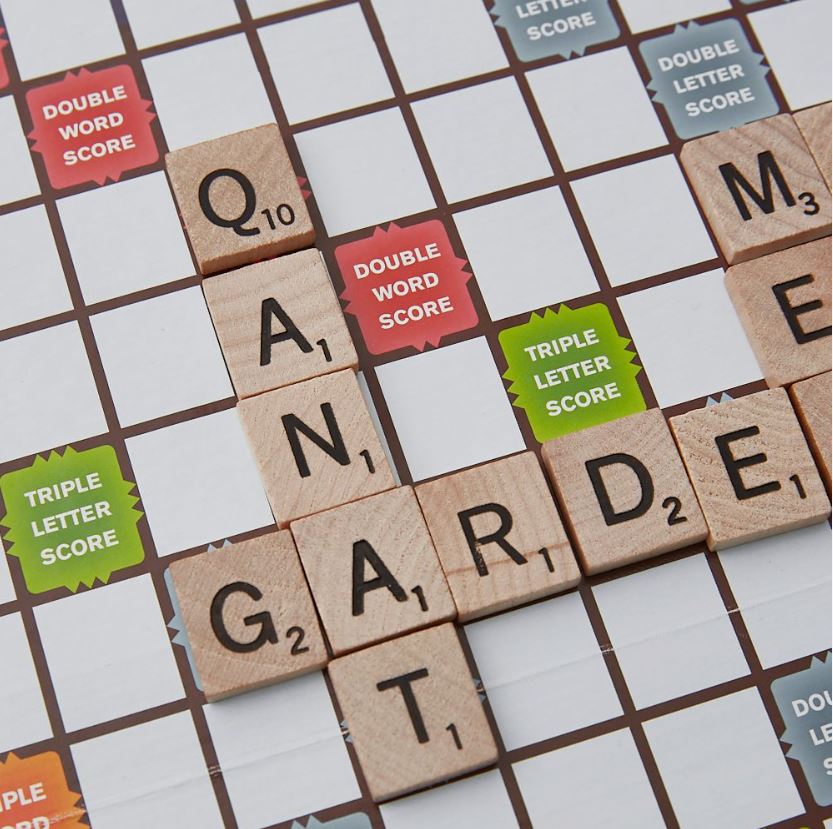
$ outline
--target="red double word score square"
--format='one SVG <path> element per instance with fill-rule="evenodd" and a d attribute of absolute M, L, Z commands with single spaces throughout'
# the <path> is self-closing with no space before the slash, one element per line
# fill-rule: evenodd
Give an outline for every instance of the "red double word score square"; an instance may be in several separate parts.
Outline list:
<path fill-rule="evenodd" d="M 382 354 L 410 346 L 422 351 L 428 345 L 437 346 L 441 337 L 477 326 L 478 318 L 466 285 L 472 275 L 463 269 L 468 263 L 455 255 L 443 223 L 437 219 L 402 228 L 391 222 L 387 230 L 377 227 L 372 236 L 339 246 L 334 252 L 346 287 L 340 298 L 349 301 L 346 312 L 356 316 L 369 353 Z"/>
<path fill-rule="evenodd" d="M 149 123 L 157 116 L 149 111 L 152 102 L 142 99 L 131 66 L 120 65 L 93 72 L 83 69 L 76 74 L 69 72 L 62 80 L 30 90 L 26 97 L 34 127 L 28 138 L 35 140 L 33 149 L 42 155 L 51 185 L 56 188 L 64 188 L 92 181 L 102 185 L 107 179 L 117 181 L 123 172 L 153 163 L 160 157 Z"/>
<path fill-rule="evenodd" d="M 0 89 L 5 88 L 9 83 L 9 77 L 8 70 L 3 52 L 9 44 L 8 40 L 5 36 L 5 29 L 0 26 Z"/>

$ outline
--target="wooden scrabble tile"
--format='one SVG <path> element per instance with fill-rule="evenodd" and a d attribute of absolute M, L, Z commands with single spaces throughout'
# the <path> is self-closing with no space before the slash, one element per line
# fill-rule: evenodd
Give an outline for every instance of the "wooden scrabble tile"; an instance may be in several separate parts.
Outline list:
<path fill-rule="evenodd" d="M 544 444 L 542 454 L 566 521 L 571 527 L 582 569 L 589 575 L 642 560 L 704 540 L 706 536 L 706 525 L 662 412 L 653 409 L 573 433 Z"/>
<path fill-rule="evenodd" d="M 323 260 L 315 248 L 231 271 L 203 282 L 203 290 L 237 395 L 242 398 L 342 369 L 357 366 L 357 356 Z"/>
<path fill-rule="evenodd" d="M 786 392 L 778 388 L 690 412 L 670 419 L 670 424 L 707 521 L 709 530 L 708 543 L 712 550 L 722 549 L 784 531 L 823 521 L 830 513 L 830 506 L 811 455 Z"/>
<path fill-rule="evenodd" d="M 165 159 L 169 179 L 201 274 L 206 275 L 306 247 L 314 243 L 314 231 L 296 176 L 276 124 L 269 124 L 169 152 Z"/>
<path fill-rule="evenodd" d="M 416 487 L 416 492 L 462 622 L 571 588 L 580 581 L 580 573 L 568 539 L 537 459 L 531 451 L 434 480 Z"/>
<path fill-rule="evenodd" d="M 401 487 L 292 522 L 291 528 L 311 590 L 333 652 L 338 655 L 418 628 L 455 618 L 456 610 L 425 521 L 411 487 Z"/>
<path fill-rule="evenodd" d="M 334 690 L 347 723 L 356 753 L 373 799 L 379 802 L 455 777 L 496 762 L 497 750 L 454 626 L 447 624 L 411 634 L 334 660 L 328 667 Z"/>
<path fill-rule="evenodd" d="M 288 531 L 277 531 L 217 550 L 174 562 L 170 569 L 180 608 L 204 692 L 208 700 L 212 701 L 322 668 L 327 662 L 327 652 L 314 607 L 291 535 Z"/>
<path fill-rule="evenodd" d="M 728 269 L 725 279 L 726 286 L 769 387 L 781 386 L 831 369 L 831 251 L 829 239 L 822 239 L 734 266 Z"/>
<path fill-rule="evenodd" d="M 261 475 L 278 526 L 286 527 L 292 520 L 392 488 L 394 479 L 353 371 L 345 370 L 241 400 L 238 404 L 238 410 Z"/>
<path fill-rule="evenodd" d="M 793 117 L 822 174 L 829 189 L 831 188 L 831 168 L 833 164 L 831 160 L 831 136 L 833 132 L 831 128 L 831 103 L 829 102 L 795 113 Z"/>
<path fill-rule="evenodd" d="M 798 129 L 790 115 L 780 115 L 723 132 L 703 137 L 685 144 L 681 153 L 681 161 L 729 264 L 740 262 L 831 234 L 831 209 L 830 194 Z"/>
<path fill-rule="evenodd" d="M 831 483 L 831 372 L 823 374 L 798 382 L 790 387 L 789 393 L 804 431 L 805 437 L 816 459 L 818 467 L 829 490 Z"/>

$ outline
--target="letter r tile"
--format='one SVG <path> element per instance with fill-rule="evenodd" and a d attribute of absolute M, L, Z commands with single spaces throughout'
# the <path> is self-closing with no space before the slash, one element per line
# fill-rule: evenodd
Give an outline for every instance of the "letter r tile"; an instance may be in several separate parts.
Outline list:
<path fill-rule="evenodd" d="M 328 656 L 314 607 L 291 535 L 288 531 L 276 531 L 217 550 L 175 561 L 170 569 L 182 617 L 203 690 L 209 702 L 325 667 Z"/>
<path fill-rule="evenodd" d="M 823 521 L 830 515 L 830 505 L 797 417 L 785 390 L 778 388 L 689 412 L 671 419 L 670 424 L 709 527 L 708 544 L 712 550 L 722 549 L 788 530 Z"/>
<path fill-rule="evenodd" d="M 531 451 L 433 480 L 415 488 L 462 622 L 571 588 L 580 581 L 580 572 L 565 531 L 538 461 Z"/>
<path fill-rule="evenodd" d="M 706 525 L 665 419 L 660 409 L 653 409 L 573 433 L 545 444 L 542 449 L 543 459 L 577 546 L 577 552 L 585 574 L 592 574 L 622 566 L 702 541 L 706 538 Z"/>
<path fill-rule="evenodd" d="M 828 235 L 831 231 L 831 200 L 826 184 L 791 115 L 783 114 L 698 139 L 685 144 L 681 152 L 681 162 L 729 265 L 741 262 Z"/>
<path fill-rule="evenodd" d="M 470 772 L 497 761 L 497 749 L 456 632 L 450 623 L 414 633 L 334 660 L 330 665 L 330 676 L 373 800 L 379 802 Z"/>

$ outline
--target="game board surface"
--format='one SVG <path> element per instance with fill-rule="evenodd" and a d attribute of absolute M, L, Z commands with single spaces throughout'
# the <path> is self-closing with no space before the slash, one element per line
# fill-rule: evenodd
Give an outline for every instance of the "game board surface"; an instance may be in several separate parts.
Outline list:
<path fill-rule="evenodd" d="M 500 754 L 495 767 L 378 807 L 371 800 L 327 675 L 323 671 L 208 705 L 195 677 L 168 569 L 175 560 L 264 534 L 275 525 L 164 170 L 165 152 L 276 120 L 287 146 L 359 358 L 360 384 L 399 483 L 418 483 L 524 450 L 589 425 L 657 407 L 668 417 L 767 388 L 723 281 L 725 262 L 678 161 L 684 141 L 831 100 L 830 0 L 324 0 L 0 0 L 0 517 L 0 828 L 182 829 L 615 827 L 732 829 L 830 827 L 830 527 L 823 523 L 713 554 L 703 543 L 582 581 L 576 590 L 461 625 L 461 638 Z M 601 408 L 577 403 L 595 383 L 535 374 L 533 344 L 573 335 L 598 330 L 621 394 Z M 98 489 L 113 511 L 118 547 L 79 529 L 78 509 Z M 416 262 L 432 266 L 420 290 L 379 298 L 365 276 L 406 270 Z M 71 566 L 47 567 L 31 536 L 75 543 Z"/>

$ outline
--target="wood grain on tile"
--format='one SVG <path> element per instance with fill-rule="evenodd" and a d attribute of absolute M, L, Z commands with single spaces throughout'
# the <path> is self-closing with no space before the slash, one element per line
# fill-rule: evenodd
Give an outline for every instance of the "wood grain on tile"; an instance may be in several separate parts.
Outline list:
<path fill-rule="evenodd" d="M 180 609 L 205 695 L 211 701 L 283 680 L 323 667 L 328 661 L 327 652 L 314 607 L 291 535 L 288 531 L 275 531 L 256 538 L 174 562 L 170 569 Z"/>
<path fill-rule="evenodd" d="M 542 452 L 545 465 L 555 488 L 566 520 L 571 528 L 583 570 L 589 575 L 642 560 L 704 540 L 708 529 L 662 412 L 654 409 L 579 431 L 544 444 Z"/>
<path fill-rule="evenodd" d="M 420 789 L 494 763 L 497 758 L 497 750 L 476 689 L 453 625 L 447 624 L 410 634 L 334 660 L 330 665 L 330 673 L 335 693 L 347 722 L 354 747 L 372 797 L 377 802 Z"/>
<path fill-rule="evenodd" d="M 314 231 L 299 185 L 277 125 L 268 124 L 169 152 L 165 158 L 167 173 L 201 274 L 206 275 L 306 247 L 314 243 Z"/>
<path fill-rule="evenodd" d="M 778 388 L 690 412 L 671 419 L 670 424 L 709 526 L 708 544 L 712 550 L 722 549 L 784 531 L 823 521 L 830 513 L 830 505 L 786 390 Z"/>
<path fill-rule="evenodd" d="M 831 103 L 829 102 L 793 114 L 794 119 L 818 166 L 829 189 L 831 189 L 831 168 L 833 164 L 831 157 L 831 138 L 833 131 L 831 127 Z"/>
<path fill-rule="evenodd" d="M 433 480 L 415 488 L 462 622 L 574 587 L 580 579 L 580 573 L 568 539 L 537 459 L 531 451 Z"/>
<path fill-rule="evenodd" d="M 804 431 L 805 437 L 816 460 L 818 467 L 829 490 L 831 485 L 831 373 L 829 372 L 793 384 L 789 389 L 789 393 Z"/>
<path fill-rule="evenodd" d="M 831 369 L 831 251 L 829 239 L 822 239 L 733 266 L 726 272 L 726 286 L 769 387 L 781 386 Z"/>
<path fill-rule="evenodd" d="M 323 260 L 315 248 L 233 270 L 203 282 L 204 293 L 237 395 L 242 398 L 343 369 L 357 367 L 357 356 Z"/>
<path fill-rule="evenodd" d="M 412 488 L 401 487 L 292 522 L 291 528 L 311 590 L 333 652 L 338 655 L 418 628 L 455 618 L 456 610 L 433 544 Z"/>
<path fill-rule="evenodd" d="M 741 262 L 830 234 L 831 224 L 830 193 L 792 117 L 784 114 L 695 140 L 683 145 L 681 161 L 729 265 Z"/>
<path fill-rule="evenodd" d="M 292 520 L 392 488 L 394 479 L 355 375 L 351 370 L 345 370 L 241 400 L 238 404 L 238 410 L 278 525 L 285 528 Z"/>

